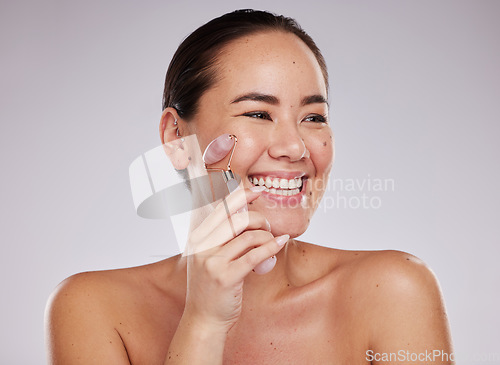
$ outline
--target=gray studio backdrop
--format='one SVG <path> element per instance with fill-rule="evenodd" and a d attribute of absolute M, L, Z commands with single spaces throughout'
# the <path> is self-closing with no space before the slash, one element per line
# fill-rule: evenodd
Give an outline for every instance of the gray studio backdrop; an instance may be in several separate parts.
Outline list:
<path fill-rule="evenodd" d="M 1 76 L 1 242 L 1 280 L 2 284 L 0 346 L 2 364 L 44 364 L 43 316 L 46 300 L 55 286 L 65 277 L 80 271 L 115 268 L 150 263 L 176 253 L 176 246 L 168 243 L 173 234 L 170 222 L 141 219 L 135 214 L 128 179 L 128 165 L 142 153 L 159 145 L 158 128 L 164 72 L 176 47 L 190 31 L 213 17 L 236 8 L 261 8 L 296 17 L 322 48 L 331 74 L 331 111 L 337 150 L 331 185 L 304 240 L 342 249 L 395 249 L 407 251 L 425 260 L 439 277 L 447 305 L 456 351 L 463 363 L 500 363 L 499 336 L 500 279 L 498 207 L 499 155 L 500 43 L 500 1 L 199 1 L 89 1 L 0 2 Z"/>

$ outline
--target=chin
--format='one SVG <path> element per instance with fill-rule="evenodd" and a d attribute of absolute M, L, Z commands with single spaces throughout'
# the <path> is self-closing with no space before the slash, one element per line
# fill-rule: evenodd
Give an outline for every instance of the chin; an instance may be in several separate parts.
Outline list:
<path fill-rule="evenodd" d="M 252 205 L 252 209 L 263 214 L 269 222 L 271 227 L 271 232 L 275 237 L 286 234 L 289 234 L 292 239 L 301 235 L 307 230 L 312 214 L 311 210 L 303 207 L 303 205 L 299 203 L 292 205 L 292 207 L 284 206 L 284 204 L 278 204 L 274 201 L 261 197 Z"/>
<path fill-rule="evenodd" d="M 290 238 L 295 238 L 303 234 L 307 229 L 309 225 L 309 221 L 307 218 L 299 219 L 293 219 L 289 220 L 274 216 L 275 217 L 267 217 L 268 220 L 271 226 L 271 232 L 275 237 L 286 234 L 290 235 Z"/>

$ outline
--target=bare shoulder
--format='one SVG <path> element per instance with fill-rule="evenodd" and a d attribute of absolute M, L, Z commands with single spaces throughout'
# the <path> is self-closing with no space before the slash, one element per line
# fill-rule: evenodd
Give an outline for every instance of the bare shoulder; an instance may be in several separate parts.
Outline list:
<path fill-rule="evenodd" d="M 372 299 L 382 302 L 389 301 L 428 300 L 440 302 L 441 298 L 441 294 L 436 276 L 426 263 L 417 257 L 405 252 L 393 250 L 387 250 L 383 251 L 366 251 L 359 260 L 355 260 L 351 263 L 353 271 L 359 272 L 358 278 L 362 279 L 364 283 L 364 289 L 371 295 Z"/>
<path fill-rule="evenodd" d="M 438 281 L 432 270 L 420 259 L 408 253 L 394 250 L 381 251 L 345 252 L 341 271 L 353 293 L 359 300 L 360 306 L 356 308 L 362 316 L 370 334 L 370 347 L 373 351 L 386 352 L 408 351 L 417 353 L 439 349 L 449 354 L 452 350 L 450 331 L 443 298 Z"/>
<path fill-rule="evenodd" d="M 372 306 L 377 310 L 390 311 L 394 303 L 431 301 L 437 306 L 442 306 L 442 298 L 438 281 L 432 270 L 422 260 L 415 256 L 405 252 L 394 250 L 372 251 L 343 251 L 339 250 L 336 268 L 336 275 L 346 281 L 353 290 L 357 290 L 358 294 L 381 306 Z"/>
<path fill-rule="evenodd" d="M 362 291 L 364 296 L 371 293 L 376 296 L 380 294 L 387 295 L 399 295 L 420 294 L 424 291 L 431 295 L 439 294 L 439 288 L 437 280 L 433 272 L 422 260 L 415 256 L 405 252 L 394 250 L 369 251 L 341 250 L 300 242 L 299 255 L 303 257 L 300 266 L 311 271 L 317 271 L 316 278 L 345 282 L 351 288 Z"/>
<path fill-rule="evenodd" d="M 73 275 L 62 282 L 54 291 L 50 297 L 47 305 L 45 323 L 48 360 L 48 364 L 71 364 L 91 362 L 96 358 L 109 363 L 124 364 L 129 364 L 128 355 L 119 334 L 115 329 L 112 313 L 115 299 L 120 296 L 124 282 L 117 273 L 110 271 L 103 272 L 90 272 Z M 115 292 L 118 296 L 113 297 L 111 292 Z"/>
<path fill-rule="evenodd" d="M 83 302 L 95 301 L 101 299 L 109 294 L 109 288 L 112 287 L 119 290 L 120 286 L 133 284 L 133 273 L 139 268 L 134 268 L 100 271 L 82 272 L 71 276 L 63 280 L 55 289 L 51 297 L 51 302 L 60 300 L 71 301 L 75 300 L 77 304 Z"/>
<path fill-rule="evenodd" d="M 360 331 L 367 334 L 367 345 L 371 354 L 394 353 L 426 353 L 439 350 L 444 359 L 443 363 L 450 364 L 454 362 L 446 360 L 452 352 L 451 336 L 443 298 L 437 278 L 429 267 L 420 259 L 408 253 L 394 250 L 376 251 L 353 251 L 322 248 L 316 250 L 328 269 L 323 278 L 327 286 L 333 289 L 332 301 L 336 308 L 353 314 L 361 325 Z M 372 361 L 373 364 L 394 364 L 397 362 L 382 362 Z"/>
<path fill-rule="evenodd" d="M 402 313 L 401 308 L 413 308 L 414 313 L 423 312 L 437 314 L 441 317 L 445 316 L 443 299 L 438 281 L 432 270 L 422 260 L 415 256 L 405 252 L 394 250 L 368 251 L 340 250 L 307 244 L 305 249 L 314 252 L 315 267 L 322 268 L 322 279 L 331 287 L 342 288 L 342 295 L 349 297 L 356 298 L 359 306 L 358 310 L 373 321 L 383 318 L 384 321 L 398 313 Z M 364 304 L 368 302 L 372 304 L 368 307 Z"/>
<path fill-rule="evenodd" d="M 161 296 L 175 296 L 174 292 L 168 289 L 169 276 L 174 275 L 175 257 L 152 264 L 122 269 L 101 271 L 85 272 L 73 275 L 61 282 L 50 296 L 47 307 L 48 314 L 54 313 L 60 315 L 67 315 L 84 309 L 88 314 L 92 308 L 92 315 L 96 316 L 100 313 L 108 318 L 112 318 L 122 309 L 126 309 L 128 303 L 138 302 L 138 298 Z"/>
<path fill-rule="evenodd" d="M 140 315 L 143 302 L 151 306 L 160 301 L 154 298 L 168 298 L 168 290 L 159 284 L 158 276 L 163 275 L 168 264 L 161 262 L 156 264 L 124 269 L 80 273 L 65 279 L 54 291 L 49 299 L 46 310 L 46 336 L 48 348 L 49 364 L 63 363 L 67 364 L 91 362 L 98 358 L 102 363 L 129 364 L 129 359 L 122 335 L 119 330 L 119 321 L 123 318 L 130 318 L 131 314 Z M 143 300 L 148 297 L 148 301 Z"/>
<path fill-rule="evenodd" d="M 415 256 L 405 252 L 394 250 L 385 250 L 381 251 L 345 251 L 343 263 L 347 269 L 357 272 L 361 275 L 366 276 L 366 280 L 370 278 L 370 282 L 377 282 L 380 288 L 382 283 L 391 284 L 388 286 L 404 286 L 408 289 L 415 285 L 419 286 L 425 283 L 429 284 L 435 281 L 435 277 L 431 270 L 422 260 Z"/>
<path fill-rule="evenodd" d="M 337 277 L 339 276 L 352 278 L 353 282 L 358 281 L 363 283 L 372 282 L 380 285 L 383 282 L 393 285 L 409 285 L 411 281 L 416 285 L 422 284 L 422 281 L 429 283 L 435 282 L 435 277 L 431 270 L 422 260 L 417 257 L 405 252 L 394 250 L 366 251 L 367 250 L 344 250 L 326 247 L 302 242 L 300 242 L 299 250 L 305 261 L 301 266 L 305 266 L 308 257 L 312 267 L 320 268 L 325 276 Z"/>
<path fill-rule="evenodd" d="M 121 269 L 87 272 L 75 274 L 64 280 L 56 287 L 49 300 L 49 307 L 61 304 L 68 305 L 68 307 L 75 308 L 83 306 L 102 304 L 103 311 L 112 298 L 124 299 L 120 296 L 132 294 L 138 290 L 147 290 L 154 286 L 155 280 L 155 273 L 160 263 L 155 264 Z"/>

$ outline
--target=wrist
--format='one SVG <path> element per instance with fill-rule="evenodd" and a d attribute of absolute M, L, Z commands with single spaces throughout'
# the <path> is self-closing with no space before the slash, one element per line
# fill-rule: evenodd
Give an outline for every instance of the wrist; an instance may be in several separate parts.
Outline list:
<path fill-rule="evenodd" d="M 189 329 L 191 333 L 192 333 L 201 339 L 210 338 L 212 339 L 217 338 L 221 338 L 225 339 L 229 330 L 232 327 L 226 323 L 222 323 L 213 319 L 202 315 L 191 313 L 189 311 L 185 311 L 182 315 L 180 325 L 184 326 Z"/>
<path fill-rule="evenodd" d="M 208 321 L 202 320 L 200 317 L 191 315 L 185 312 L 182 316 L 176 331 L 170 344 L 165 364 L 222 364 L 225 344 L 227 336 L 227 330 L 224 328 Z"/>

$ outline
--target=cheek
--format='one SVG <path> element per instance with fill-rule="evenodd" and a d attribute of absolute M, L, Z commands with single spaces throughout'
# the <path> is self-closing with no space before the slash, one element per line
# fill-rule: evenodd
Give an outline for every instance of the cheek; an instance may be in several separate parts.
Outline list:
<path fill-rule="evenodd" d="M 312 161 L 316 169 L 317 177 L 321 177 L 325 174 L 328 175 L 331 169 L 334 157 L 334 142 L 333 135 L 331 131 L 327 132 L 322 133 L 308 140 L 308 148 L 310 152 Z"/>
<path fill-rule="evenodd" d="M 324 133 L 320 133 L 307 141 L 309 145 L 307 145 L 311 155 L 311 160 L 315 168 L 315 177 L 310 182 L 307 189 L 306 194 L 308 194 L 312 200 L 311 202 L 313 207 L 317 207 L 328 185 L 329 174 L 332 166 L 334 149 L 333 136 L 330 130 Z"/>
<path fill-rule="evenodd" d="M 262 134 L 255 128 L 249 128 L 245 129 L 241 128 L 232 128 L 231 133 L 237 136 L 238 140 L 236 149 L 235 150 L 231 166 L 236 173 L 242 174 L 246 174 L 249 168 L 256 163 L 256 162 L 262 155 L 266 148 L 266 144 L 262 137 Z"/>

